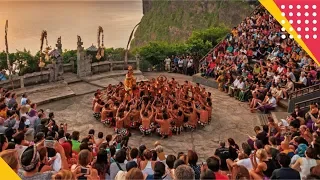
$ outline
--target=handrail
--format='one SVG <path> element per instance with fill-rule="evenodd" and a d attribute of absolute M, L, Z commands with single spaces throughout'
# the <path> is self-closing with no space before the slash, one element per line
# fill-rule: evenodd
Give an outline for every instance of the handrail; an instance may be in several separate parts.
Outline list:
<path fill-rule="evenodd" d="M 318 91 L 320 90 L 320 83 L 317 84 L 303 88 L 295 91 L 289 94 L 289 99 L 296 98 L 299 96 L 305 95 L 313 92 Z M 313 89 L 313 91 L 310 90 Z"/>
<path fill-rule="evenodd" d="M 199 64 L 201 64 L 208 55 L 209 54 L 213 52 L 218 46 L 218 45 L 222 44 L 220 43 L 226 39 L 226 38 L 230 33 L 229 31 L 229 33 L 225 35 L 223 39 L 217 44 L 204 56 L 199 60 Z M 255 8 L 254 9 L 248 16 L 249 17 L 251 17 L 257 9 L 261 8 L 262 6 L 261 4 Z"/>
<path fill-rule="evenodd" d="M 304 109 L 305 108 L 312 103 L 320 103 L 320 97 L 316 97 L 316 98 L 309 99 L 305 101 L 300 101 L 302 102 L 295 103 L 295 106 L 299 106 L 300 109 Z"/>

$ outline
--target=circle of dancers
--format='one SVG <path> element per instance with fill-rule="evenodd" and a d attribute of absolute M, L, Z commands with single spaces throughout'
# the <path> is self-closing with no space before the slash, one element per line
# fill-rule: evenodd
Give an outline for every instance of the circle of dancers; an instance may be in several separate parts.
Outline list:
<path fill-rule="evenodd" d="M 163 139 L 174 134 L 179 134 L 183 131 L 193 131 L 198 127 L 203 127 L 209 124 L 211 120 L 212 104 L 211 93 L 206 91 L 206 89 L 198 84 L 194 85 L 187 81 L 180 85 L 173 77 L 170 81 L 164 76 L 159 76 L 158 78 L 154 78 L 149 81 L 143 81 L 135 84 L 128 90 L 121 81 L 118 85 L 113 85 L 109 84 L 105 89 L 97 91 L 94 95 L 92 106 L 94 118 L 109 127 L 114 127 L 115 132 L 122 137 L 130 137 L 130 129 L 139 129 L 144 137 L 153 133 L 158 133 Z"/>

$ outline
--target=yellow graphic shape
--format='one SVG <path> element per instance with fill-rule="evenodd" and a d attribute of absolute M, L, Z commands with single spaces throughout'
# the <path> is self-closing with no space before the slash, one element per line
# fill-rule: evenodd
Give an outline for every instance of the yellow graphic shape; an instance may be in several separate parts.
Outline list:
<path fill-rule="evenodd" d="M 0 179 L 5 180 L 21 180 L 20 178 L 11 168 L 1 157 L 0 160 Z"/>

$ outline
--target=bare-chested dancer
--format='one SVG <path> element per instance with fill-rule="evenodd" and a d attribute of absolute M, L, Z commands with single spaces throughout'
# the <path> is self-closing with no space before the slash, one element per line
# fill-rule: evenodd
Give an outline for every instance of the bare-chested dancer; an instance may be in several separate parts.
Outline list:
<path fill-rule="evenodd" d="M 105 104 L 104 108 L 102 109 L 101 116 L 101 122 L 105 124 L 109 124 L 107 125 L 111 124 L 113 116 L 112 114 L 113 110 L 111 106 L 110 108 L 110 104 Z"/>
<path fill-rule="evenodd" d="M 96 120 L 100 120 L 101 114 L 101 110 L 104 106 L 104 102 L 103 102 L 99 99 L 98 99 L 94 106 L 93 113 L 93 115 Z"/>
<path fill-rule="evenodd" d="M 125 105 L 121 104 L 117 111 L 116 118 L 116 123 L 115 132 L 123 137 L 125 137 L 129 135 L 129 131 L 125 128 L 124 127 L 124 120 L 127 118 L 131 111 L 131 109 L 126 113 L 125 114 L 123 110 L 124 106 Z"/>
<path fill-rule="evenodd" d="M 143 136 L 151 134 L 152 130 L 152 126 L 151 119 L 153 118 L 154 112 L 153 108 L 151 108 L 151 113 L 147 113 L 149 112 L 145 111 L 145 108 L 143 107 L 140 112 L 140 115 L 142 123 L 139 128 L 141 132 L 143 135 Z M 150 105 L 150 101 L 149 104 L 147 105 Z"/>
<path fill-rule="evenodd" d="M 172 118 L 168 117 L 168 114 L 164 113 L 163 114 L 163 119 L 158 119 L 156 115 L 155 121 L 160 125 L 160 128 L 157 129 L 157 133 L 159 133 L 159 134 L 162 138 L 163 140 L 166 136 L 167 138 L 170 133 L 171 135 L 171 128 L 170 130 L 171 126 Z"/>

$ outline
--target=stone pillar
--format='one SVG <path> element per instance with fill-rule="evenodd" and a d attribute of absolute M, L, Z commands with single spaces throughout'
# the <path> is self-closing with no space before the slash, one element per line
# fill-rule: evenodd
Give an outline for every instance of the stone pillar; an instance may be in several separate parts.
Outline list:
<path fill-rule="evenodd" d="M 58 80 L 58 76 L 62 76 L 64 72 L 63 67 L 62 49 L 61 37 L 59 37 L 57 41 L 56 48 L 57 46 L 57 51 L 59 52 L 60 56 L 57 57 L 57 62 L 55 63 L 57 63 L 55 68 L 56 80 Z"/>
<path fill-rule="evenodd" d="M 24 76 L 20 76 L 20 88 L 24 88 Z"/>
<path fill-rule="evenodd" d="M 138 53 L 136 56 L 136 70 L 140 70 L 140 57 Z"/>
<path fill-rule="evenodd" d="M 78 36 L 78 40 L 77 45 L 78 45 L 77 50 L 77 75 L 80 77 L 84 77 L 90 75 L 91 75 L 91 67 L 92 55 L 86 56 L 85 53 L 83 46 L 82 48 L 83 43 L 80 36 Z"/>

